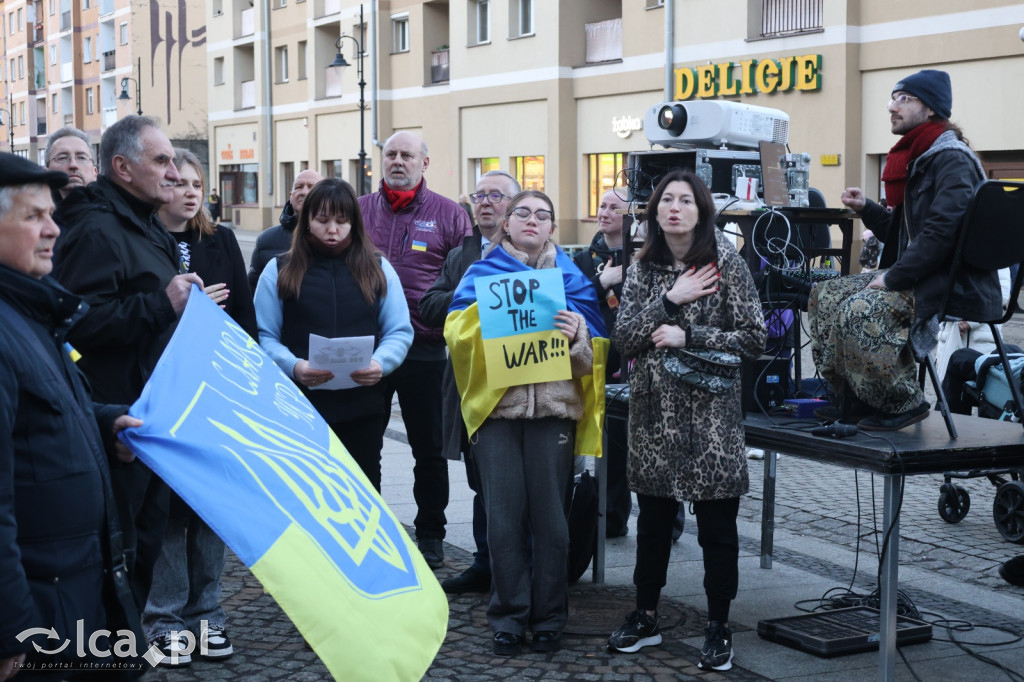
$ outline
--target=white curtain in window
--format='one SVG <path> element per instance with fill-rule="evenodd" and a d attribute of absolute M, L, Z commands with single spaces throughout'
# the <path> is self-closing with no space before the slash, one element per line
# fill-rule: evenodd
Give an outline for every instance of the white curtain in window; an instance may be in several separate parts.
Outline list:
<path fill-rule="evenodd" d="M 585 24 L 586 38 L 586 63 L 616 60 L 622 58 L 622 24 L 621 17 L 605 21 Z"/>

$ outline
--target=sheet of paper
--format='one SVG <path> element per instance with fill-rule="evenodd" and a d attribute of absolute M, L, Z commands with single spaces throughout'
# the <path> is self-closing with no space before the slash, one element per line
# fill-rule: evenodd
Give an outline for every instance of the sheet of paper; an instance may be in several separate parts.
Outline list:
<path fill-rule="evenodd" d="M 554 325 L 554 314 L 567 307 L 561 269 L 553 268 L 479 277 L 475 281 L 488 384 L 492 388 L 551 381 L 571 378 L 568 344 L 565 336 Z"/>
<path fill-rule="evenodd" d="M 353 371 L 368 368 L 372 357 L 374 340 L 374 336 L 327 338 L 310 333 L 309 344 L 309 366 L 314 369 L 326 369 L 332 371 L 334 376 L 331 380 L 318 386 L 310 387 L 310 390 L 333 390 L 351 388 L 359 385 L 350 378 Z"/>

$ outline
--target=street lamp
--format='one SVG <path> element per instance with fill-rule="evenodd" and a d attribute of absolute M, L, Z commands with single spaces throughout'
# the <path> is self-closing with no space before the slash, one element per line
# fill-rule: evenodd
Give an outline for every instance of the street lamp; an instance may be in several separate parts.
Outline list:
<path fill-rule="evenodd" d="M 135 84 L 136 96 L 135 98 L 136 102 L 137 112 L 140 117 L 143 113 L 141 106 L 141 57 L 138 60 L 138 73 L 139 79 L 128 77 L 123 77 L 121 81 L 121 92 L 118 98 L 120 100 L 130 100 L 131 98 L 128 92 L 128 86 L 129 80 Z"/>
<path fill-rule="evenodd" d="M 350 66 L 341 51 L 342 41 L 347 38 L 355 43 L 357 51 L 357 74 L 359 78 L 360 97 L 359 101 L 360 119 L 360 149 L 359 153 L 360 169 L 358 188 L 359 195 L 367 194 L 366 179 L 365 122 L 365 114 L 366 106 L 364 96 L 366 83 L 364 79 L 364 55 L 360 41 L 352 35 L 343 34 L 334 42 L 338 51 L 333 61 L 329 66 L 343 68 Z M 363 26 L 363 6 L 360 4 L 360 26 Z"/>

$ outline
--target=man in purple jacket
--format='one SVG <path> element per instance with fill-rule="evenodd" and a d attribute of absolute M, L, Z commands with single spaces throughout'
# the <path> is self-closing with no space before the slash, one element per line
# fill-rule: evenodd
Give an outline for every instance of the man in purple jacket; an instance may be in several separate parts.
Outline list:
<path fill-rule="evenodd" d="M 442 567 L 448 493 L 447 461 L 442 454 L 442 379 L 446 358 L 442 330 L 429 328 L 421 319 L 418 303 L 423 294 L 439 277 L 448 252 L 462 243 L 463 238 L 472 234 L 472 226 L 467 214 L 458 204 L 427 189 L 423 174 L 429 164 L 427 145 L 417 134 L 398 131 L 385 142 L 383 153 L 384 177 L 377 192 L 360 197 L 359 202 L 366 228 L 375 245 L 398 273 L 407 299 L 415 337 L 404 363 L 384 380 L 388 406 L 397 390 L 408 439 L 414 458 L 414 495 L 417 505 L 417 515 L 414 522 L 419 549 L 430 567 Z"/>

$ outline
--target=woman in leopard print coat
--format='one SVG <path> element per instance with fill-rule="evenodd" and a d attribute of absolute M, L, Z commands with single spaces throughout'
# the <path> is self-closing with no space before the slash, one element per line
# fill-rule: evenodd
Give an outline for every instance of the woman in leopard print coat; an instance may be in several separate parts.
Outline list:
<path fill-rule="evenodd" d="M 749 269 L 730 242 L 714 226 L 714 205 L 707 186 L 690 171 L 673 171 L 658 185 L 648 205 L 646 242 L 627 275 L 613 341 L 624 357 L 636 358 L 630 374 L 629 447 L 630 488 L 638 494 L 637 563 L 634 578 L 637 589 L 637 610 L 613 636 L 610 645 L 622 651 L 635 651 L 643 645 L 660 643 L 656 614 L 658 598 L 665 583 L 671 543 L 672 522 L 681 501 L 692 501 L 698 524 L 698 540 L 704 552 L 706 589 L 711 633 L 720 638 L 725 633 L 730 603 L 736 594 L 738 582 L 738 538 L 736 526 L 739 498 L 749 490 L 742 421 L 740 381 L 724 394 L 714 394 L 680 381 L 665 371 L 662 364 L 669 348 L 688 347 L 715 349 L 754 359 L 764 350 L 766 331 L 761 306 Z M 711 651 L 701 657 L 701 664 L 721 670 L 728 655 Z"/>

